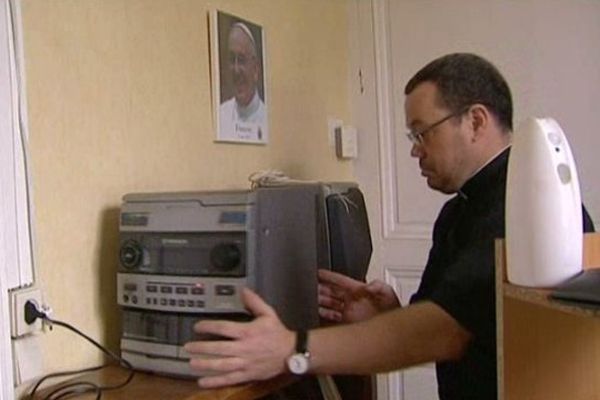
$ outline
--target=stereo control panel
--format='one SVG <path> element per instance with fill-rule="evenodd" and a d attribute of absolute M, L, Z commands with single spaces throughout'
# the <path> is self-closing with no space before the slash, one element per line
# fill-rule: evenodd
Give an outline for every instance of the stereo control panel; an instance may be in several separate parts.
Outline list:
<path fill-rule="evenodd" d="M 118 304 L 124 307 L 161 311 L 191 313 L 216 313 L 245 312 L 240 299 L 240 293 L 242 288 L 247 285 L 247 280 L 243 278 L 223 278 L 201 277 L 167 276 L 144 274 L 137 274 L 117 273 L 117 287 Z"/>

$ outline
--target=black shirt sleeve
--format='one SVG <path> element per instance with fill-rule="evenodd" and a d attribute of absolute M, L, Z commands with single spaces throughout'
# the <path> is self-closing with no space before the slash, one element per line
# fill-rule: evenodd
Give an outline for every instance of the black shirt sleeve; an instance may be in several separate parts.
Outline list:
<path fill-rule="evenodd" d="M 583 230 L 586 234 L 587 233 L 595 232 L 595 229 L 594 224 L 587 210 L 583 204 L 582 206 L 583 226 Z"/>

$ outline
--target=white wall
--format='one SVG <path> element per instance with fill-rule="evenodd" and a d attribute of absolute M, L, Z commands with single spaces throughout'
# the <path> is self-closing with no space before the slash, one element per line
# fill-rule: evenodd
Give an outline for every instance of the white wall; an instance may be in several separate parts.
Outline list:
<path fill-rule="evenodd" d="M 494 1 L 462 0 L 444 1 L 389 1 L 392 65 L 395 99 L 394 120 L 399 132 L 404 128 L 403 89 L 406 82 L 424 64 L 441 55 L 452 52 L 474 52 L 486 57 L 500 69 L 511 86 L 513 96 L 515 126 L 527 116 L 549 116 L 555 118 L 568 136 L 577 163 L 583 198 L 594 220 L 600 224 L 600 185 L 596 173 L 600 167 L 600 136 L 597 132 L 600 125 L 600 114 L 598 104 L 600 89 L 600 2 L 595 0 L 516 0 Z M 408 142 L 399 141 L 399 179 L 419 186 L 422 190 L 407 197 L 403 203 L 402 215 L 407 219 L 424 213 L 421 201 L 413 201 L 417 198 L 433 199 L 430 204 L 437 204 L 437 197 L 423 185 L 414 162 L 409 156 Z"/>

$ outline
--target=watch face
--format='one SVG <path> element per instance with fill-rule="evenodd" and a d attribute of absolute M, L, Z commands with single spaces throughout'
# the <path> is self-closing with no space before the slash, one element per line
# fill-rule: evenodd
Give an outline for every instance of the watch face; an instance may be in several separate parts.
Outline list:
<path fill-rule="evenodd" d="M 307 372 L 309 367 L 309 363 L 308 359 L 305 354 L 297 353 L 289 357 L 287 360 L 288 367 L 291 372 L 295 374 L 303 374 Z"/>

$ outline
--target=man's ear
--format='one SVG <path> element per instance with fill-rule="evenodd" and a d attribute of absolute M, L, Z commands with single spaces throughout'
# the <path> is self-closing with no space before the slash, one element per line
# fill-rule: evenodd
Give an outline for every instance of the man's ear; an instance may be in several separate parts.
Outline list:
<path fill-rule="evenodd" d="M 491 116 L 488 110 L 484 105 L 480 104 L 473 104 L 468 111 L 471 128 L 473 133 L 472 140 L 474 142 L 480 139 L 487 130 L 491 121 Z"/>

